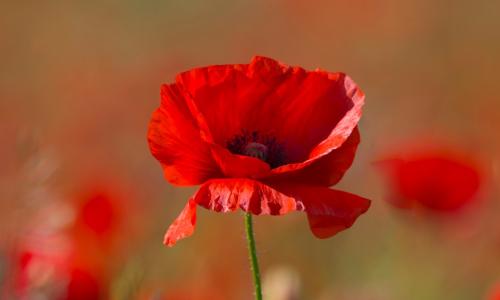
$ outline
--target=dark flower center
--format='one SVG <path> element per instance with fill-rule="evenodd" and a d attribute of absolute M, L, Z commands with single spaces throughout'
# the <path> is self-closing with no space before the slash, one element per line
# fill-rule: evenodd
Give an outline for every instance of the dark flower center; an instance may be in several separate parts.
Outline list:
<path fill-rule="evenodd" d="M 243 154 L 252 157 L 260 159 L 264 161 L 268 160 L 267 159 L 268 150 L 267 146 L 264 145 L 259 143 L 254 142 L 250 142 L 252 143 L 249 143 L 244 147 Z"/>
<path fill-rule="evenodd" d="M 280 166 L 285 164 L 285 158 L 282 144 L 279 143 L 275 137 L 267 135 L 263 135 L 256 131 L 251 132 L 244 132 L 235 136 L 226 142 L 226 147 L 231 153 L 253 157 L 266 162 L 273 168 Z"/>

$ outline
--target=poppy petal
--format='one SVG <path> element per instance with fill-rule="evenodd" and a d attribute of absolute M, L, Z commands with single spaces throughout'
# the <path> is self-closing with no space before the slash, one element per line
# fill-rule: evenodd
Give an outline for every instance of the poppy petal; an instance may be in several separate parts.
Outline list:
<path fill-rule="evenodd" d="M 325 186 L 331 186 L 339 182 L 354 160 L 355 154 L 360 141 L 359 129 L 355 128 L 349 138 L 344 142 L 340 148 L 336 149 L 310 164 L 305 166 L 301 169 L 295 169 L 287 172 L 275 174 L 265 179 L 275 182 L 280 181 L 296 182 L 302 184 L 309 184 Z"/>
<path fill-rule="evenodd" d="M 249 179 L 212 179 L 203 184 L 193 198 L 198 204 L 208 209 L 218 212 L 227 212 L 234 211 L 239 208 L 247 212 L 257 215 L 282 215 L 292 211 L 303 210 L 302 204 L 294 199 L 260 182 Z"/>
<path fill-rule="evenodd" d="M 310 154 L 310 158 L 317 156 L 323 155 L 341 146 L 344 142 L 351 134 L 354 129 L 357 125 L 361 117 L 362 111 L 362 106 L 364 105 L 365 95 L 357 86 L 349 76 L 345 75 L 344 78 L 343 83 L 345 91 L 345 97 L 349 98 L 352 102 L 352 106 L 350 108 L 337 124 L 328 137 L 317 146 L 313 150 Z"/>
<path fill-rule="evenodd" d="M 200 205 L 207 209 L 217 212 L 232 212 L 238 209 L 257 215 L 282 215 L 294 211 L 306 211 L 311 229 L 314 235 L 319 238 L 328 238 L 345 229 L 351 227 L 359 215 L 367 211 L 370 205 L 370 200 L 345 192 L 317 186 L 293 185 L 285 184 L 269 186 L 260 182 L 248 179 L 212 179 L 203 184 L 190 200 L 184 209 L 167 231 L 164 241 L 165 245 L 172 246 L 179 240 L 192 235 L 196 221 L 196 204 Z"/>
<path fill-rule="evenodd" d="M 252 178 L 261 177 L 265 176 L 270 173 L 271 168 L 267 163 L 263 161 L 253 157 L 246 156 L 233 154 L 226 149 L 216 144 L 212 144 L 211 147 L 213 156 L 215 160 L 219 166 L 221 170 L 227 177 L 236 178 Z"/>
<path fill-rule="evenodd" d="M 322 71 L 313 71 L 301 76 L 295 75 L 289 80 L 281 85 L 276 93 L 276 103 L 282 102 L 279 107 L 271 108 L 268 115 L 276 120 L 275 129 L 277 138 L 284 142 L 289 167 L 284 166 L 275 170 L 275 173 L 284 172 L 290 169 L 301 168 L 304 161 L 312 161 L 340 147 L 349 136 L 358 123 L 364 98 L 354 98 L 352 89 L 357 88 L 350 78 L 342 73 L 330 73 Z M 359 115 L 352 112 L 359 110 Z"/>
<path fill-rule="evenodd" d="M 435 211 L 450 212 L 458 211 L 472 201 L 480 198 L 476 197 L 483 179 L 482 168 L 476 159 L 468 153 L 462 153 L 459 149 L 443 145 L 435 141 L 426 141 L 426 145 L 420 139 L 418 145 L 409 144 L 403 147 L 411 150 L 400 150 L 396 153 L 387 156 L 375 162 L 376 166 L 387 176 L 391 189 L 387 198 L 388 202 L 399 208 L 410 208 L 421 206 Z"/>
<path fill-rule="evenodd" d="M 148 132 L 148 141 L 151 153 L 162 164 L 165 176 L 168 181 L 174 184 L 183 185 L 193 185 L 200 184 L 210 178 L 219 177 L 221 173 L 218 166 L 215 162 L 212 155 L 208 144 L 201 139 L 199 129 L 176 85 L 163 85 L 161 92 L 162 99 L 160 107 L 153 113 Z"/>
<path fill-rule="evenodd" d="M 300 211 L 304 210 L 302 203 L 260 182 L 248 179 L 213 179 L 204 183 L 190 200 L 178 217 L 170 226 L 167 231 L 164 238 L 164 244 L 168 246 L 174 246 L 178 240 L 188 237 L 193 234 L 196 221 L 196 206 L 197 204 L 207 209 L 219 212 L 232 212 L 239 208 L 247 212 L 257 215 L 282 215 L 294 211 Z"/>
<path fill-rule="evenodd" d="M 259 105 L 266 100 L 267 96 L 275 91 L 277 87 L 287 76 L 283 71 L 289 68 L 271 59 L 260 57 L 256 57 L 248 64 L 216 65 L 193 69 L 180 74 L 176 77 L 176 83 L 184 93 L 185 98 L 189 100 L 189 106 L 195 118 L 200 124 L 200 128 L 207 133 L 203 135 L 208 141 L 224 146 L 229 139 L 243 130 L 254 130 L 254 125 L 271 121 L 267 116 L 258 114 Z"/>
<path fill-rule="evenodd" d="M 191 236 L 193 234 L 196 222 L 196 203 L 194 200 L 190 199 L 188 203 L 180 214 L 176 219 L 170 226 L 167 231 L 164 237 L 164 244 L 170 247 L 175 245 L 178 240 Z"/>
<path fill-rule="evenodd" d="M 459 209 L 472 200 L 478 191 L 480 186 L 480 176 L 478 170 L 473 165 L 469 165 L 464 161 L 453 160 L 452 158 L 435 156 L 436 157 L 425 157 L 407 162 L 400 167 L 397 178 L 401 196 L 418 201 L 421 204 L 431 209 L 445 211 L 453 211 Z"/>
<path fill-rule="evenodd" d="M 362 113 L 361 109 L 364 104 L 365 95 L 356 85 L 351 78 L 344 74 L 329 73 L 328 76 L 333 79 L 336 78 L 342 84 L 343 88 L 331 95 L 324 96 L 329 100 L 328 96 L 334 99 L 344 98 L 344 100 L 334 101 L 329 101 L 337 103 L 331 106 L 336 107 L 329 113 L 330 117 L 340 110 L 342 113 L 342 108 L 338 106 L 344 106 L 343 115 L 340 120 L 333 118 L 336 124 L 332 127 L 331 131 L 324 139 L 319 141 L 309 153 L 307 158 L 301 162 L 288 164 L 272 170 L 273 174 L 285 173 L 303 168 L 336 149 L 342 146 L 349 137 L 358 123 Z M 328 103 L 323 103 L 318 107 L 328 107 Z M 308 120 L 303 119 L 302 122 L 307 124 Z M 327 128 L 327 120 L 324 128 Z M 323 118 L 327 119 L 327 115 Z"/>
<path fill-rule="evenodd" d="M 367 211 L 370 205 L 370 200 L 364 198 L 356 195 L 345 192 L 324 187 L 312 186 L 284 185 L 278 189 L 293 197 L 299 202 L 303 203 L 308 219 L 311 230 L 315 236 L 322 239 L 330 237 L 341 231 L 351 227 L 359 216 Z"/>

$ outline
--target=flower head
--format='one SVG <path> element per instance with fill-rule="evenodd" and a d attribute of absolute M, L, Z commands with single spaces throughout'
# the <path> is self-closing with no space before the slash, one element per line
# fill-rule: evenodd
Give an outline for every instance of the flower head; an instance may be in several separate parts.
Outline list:
<path fill-rule="evenodd" d="M 81 191 L 73 195 L 63 202 L 56 200 L 48 203 L 39 211 L 33 217 L 26 225 L 26 229 L 16 242 L 12 250 L 12 276 L 7 280 L 6 293 L 17 299 L 55 299 L 66 300 L 89 299 L 107 299 L 110 286 L 110 271 L 117 261 L 116 250 L 123 254 L 124 248 L 117 241 L 118 236 L 125 224 L 122 220 L 118 202 L 124 203 L 130 203 L 126 197 L 119 197 L 121 194 L 114 184 L 104 183 L 84 184 Z M 127 232 L 127 241 L 130 242 L 130 232 Z"/>
<path fill-rule="evenodd" d="M 418 205 L 434 211 L 455 211 L 463 207 L 474 199 L 480 187 L 481 181 L 481 173 L 476 161 L 463 153 L 441 147 L 434 147 L 427 149 L 419 149 L 377 162 L 388 176 L 391 187 L 390 203 L 401 208 L 408 208 Z"/>
<path fill-rule="evenodd" d="M 359 215 L 368 209 L 370 202 L 366 199 L 344 192 L 327 188 L 339 181 L 352 163 L 360 139 L 357 127 L 364 101 L 364 94 L 349 77 L 342 73 L 332 73 L 319 70 L 307 71 L 299 67 L 290 67 L 269 58 L 255 57 L 250 64 L 220 65 L 198 68 L 179 74 L 174 83 L 162 85 L 160 107 L 154 112 L 149 126 L 148 137 L 149 146 L 153 155 L 162 165 L 166 179 L 176 185 L 202 185 L 165 234 L 165 243 L 170 246 L 193 233 L 196 220 L 196 205 L 218 212 L 234 211 L 239 208 L 253 214 L 281 215 L 293 211 L 303 211 L 307 213 L 312 231 L 317 237 L 325 238 L 351 226 Z"/>
<path fill-rule="evenodd" d="M 91 190 L 91 192 L 83 195 L 83 200 L 78 211 L 77 226 L 83 227 L 97 236 L 108 237 L 118 225 L 118 215 L 117 208 L 118 206 L 112 195 L 107 190 Z"/>
<path fill-rule="evenodd" d="M 8 292 L 17 299 L 57 299 L 66 300 L 89 299 L 104 299 L 106 291 L 106 276 L 104 270 L 94 256 L 84 251 L 89 249 L 76 242 L 76 238 L 67 235 L 63 230 L 52 230 L 51 226 L 45 225 L 35 229 L 20 240 L 13 252 L 13 270 Z"/>

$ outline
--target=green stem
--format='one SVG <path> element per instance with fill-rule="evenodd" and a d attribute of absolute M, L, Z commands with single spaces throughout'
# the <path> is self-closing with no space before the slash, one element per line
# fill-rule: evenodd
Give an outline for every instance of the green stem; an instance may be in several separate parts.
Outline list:
<path fill-rule="evenodd" d="M 255 300 L 262 300 L 262 292 L 259 267 L 253 231 L 252 215 L 249 213 L 245 213 L 245 226 L 246 230 L 247 244 L 249 252 L 249 256 L 251 265 L 251 269 L 253 276 L 254 285 L 255 293 Z"/>

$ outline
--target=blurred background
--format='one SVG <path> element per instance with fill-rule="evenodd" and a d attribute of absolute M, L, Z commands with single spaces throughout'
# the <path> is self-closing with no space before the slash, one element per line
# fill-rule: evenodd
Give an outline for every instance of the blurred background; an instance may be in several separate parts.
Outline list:
<path fill-rule="evenodd" d="M 176 188 L 164 181 L 161 168 L 147 148 L 146 133 L 150 115 L 159 104 L 159 84 L 173 81 L 176 73 L 198 66 L 232 63 L 248 63 L 253 55 L 269 56 L 290 65 L 347 72 L 368 95 L 360 128 L 362 139 L 354 164 L 337 188 L 372 199 L 372 208 L 349 229 L 326 241 L 313 238 L 302 212 L 280 217 L 255 217 L 256 236 L 267 299 L 331 299 L 344 300 L 441 299 L 463 300 L 488 299 L 500 279 L 499 173 L 500 169 L 500 99 L 497 91 L 500 66 L 500 2 L 491 0 L 461 1 L 410 0 L 316 1 L 289 0 L 261 1 L 121 1 L 0 1 L 0 299 L 252 299 L 252 289 L 245 245 L 242 213 L 219 214 L 199 209 L 197 233 L 170 249 L 162 245 L 163 234 L 196 188 Z M 412 145 L 432 140 L 473 157 L 481 167 L 481 185 L 473 200 L 460 210 L 444 213 L 431 213 L 424 209 L 398 209 L 385 200 L 391 192 L 391 184 L 372 162 Z"/>

